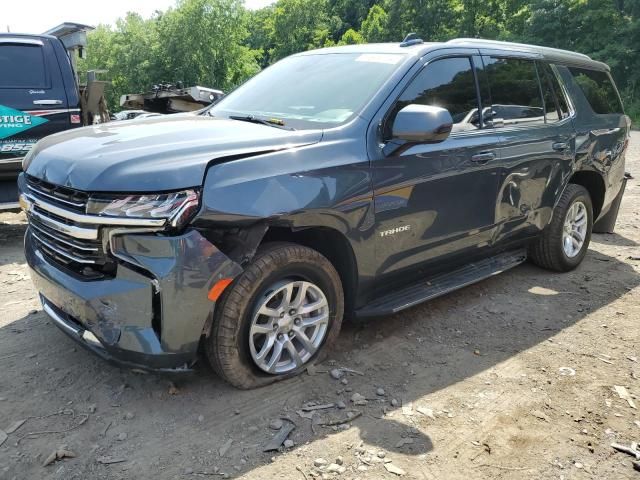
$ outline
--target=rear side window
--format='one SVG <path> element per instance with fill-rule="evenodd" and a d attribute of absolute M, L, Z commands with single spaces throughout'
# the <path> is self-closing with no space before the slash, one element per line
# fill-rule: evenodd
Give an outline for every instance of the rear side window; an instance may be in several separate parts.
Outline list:
<path fill-rule="evenodd" d="M 557 111 L 553 111 L 547 108 L 547 122 L 550 123 L 554 121 L 554 116 L 557 119 L 563 119 L 570 116 L 570 112 L 567 100 L 566 95 L 559 83 L 558 76 L 550 65 L 545 63 L 538 63 L 540 79 L 542 83 L 545 102 L 546 104 L 548 100 L 549 88 L 552 93 L 557 103 Z"/>
<path fill-rule="evenodd" d="M 41 46 L 37 45 L 7 44 L 0 44 L 0 88 L 14 87 L 23 88 L 43 88 L 47 87 L 44 58 Z"/>
<path fill-rule="evenodd" d="M 453 132 L 479 129 L 478 102 L 474 73 L 470 58 L 466 57 L 453 57 L 437 60 L 428 64 L 411 82 L 397 101 L 387 119 L 385 136 L 389 139 L 391 126 L 398 111 L 410 104 L 418 104 L 446 108 L 450 113 L 454 121 Z"/>
<path fill-rule="evenodd" d="M 541 86 L 543 97 L 545 118 L 547 123 L 553 123 L 558 121 L 562 118 L 557 103 L 554 93 L 549 82 L 541 72 L 540 73 Z"/>
<path fill-rule="evenodd" d="M 495 127 L 501 124 L 507 126 L 521 124 L 532 125 L 545 123 L 545 118 L 540 87 L 534 61 L 522 59 L 483 57 L 490 87 L 492 103 L 491 119 Z M 488 127 L 492 124 L 488 122 Z"/>
<path fill-rule="evenodd" d="M 569 70 L 596 114 L 602 114 L 623 113 L 622 105 L 611 79 L 606 72 L 570 67 Z"/>

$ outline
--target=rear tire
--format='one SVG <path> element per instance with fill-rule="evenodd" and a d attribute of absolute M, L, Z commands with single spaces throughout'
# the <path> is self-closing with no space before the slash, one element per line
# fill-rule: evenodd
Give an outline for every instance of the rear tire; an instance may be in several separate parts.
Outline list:
<path fill-rule="evenodd" d="M 344 302 L 341 280 L 333 265 L 320 253 L 307 247 L 289 243 L 272 243 L 260 248 L 252 262 L 227 288 L 215 306 L 214 317 L 211 333 L 205 340 L 205 352 L 212 367 L 217 374 L 235 387 L 246 389 L 258 387 L 299 374 L 311 363 L 320 359 L 338 336 L 343 318 Z M 300 307 L 298 313 L 291 313 L 296 305 Z M 278 345 L 281 353 L 275 360 Z M 291 303 L 284 303 L 287 295 Z M 309 312 L 316 304 L 321 306 Z M 264 358 L 259 357 L 263 351 Z M 273 332 L 268 331 L 273 326 Z"/>
<path fill-rule="evenodd" d="M 552 219 L 550 223 L 536 242 L 530 245 L 528 254 L 531 261 L 535 264 L 546 269 L 559 272 L 565 272 L 575 269 L 582 261 L 587 252 L 591 236 L 593 224 L 593 209 L 590 195 L 584 187 L 574 184 L 568 184 L 553 212 Z M 583 231 L 581 222 L 585 222 Z"/>

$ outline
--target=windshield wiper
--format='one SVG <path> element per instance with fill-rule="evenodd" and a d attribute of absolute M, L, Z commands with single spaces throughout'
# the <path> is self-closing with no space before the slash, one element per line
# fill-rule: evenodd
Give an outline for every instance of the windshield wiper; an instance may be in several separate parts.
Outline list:
<path fill-rule="evenodd" d="M 277 128 L 281 128 L 289 130 L 294 130 L 293 128 L 285 126 L 285 122 L 283 120 L 275 118 L 271 118 L 265 119 L 256 117 L 252 115 L 246 115 L 242 116 L 238 115 L 230 115 L 228 118 L 230 119 L 265 125 Z"/>

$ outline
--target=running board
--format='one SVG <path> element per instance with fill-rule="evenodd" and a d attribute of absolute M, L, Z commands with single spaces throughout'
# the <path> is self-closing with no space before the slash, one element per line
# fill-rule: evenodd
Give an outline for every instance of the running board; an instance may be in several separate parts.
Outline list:
<path fill-rule="evenodd" d="M 438 275 L 429 279 L 378 299 L 356 311 L 357 318 L 363 318 L 393 314 L 485 279 L 514 267 L 524 262 L 527 258 L 525 249 L 505 252 L 464 266 L 454 271 Z"/>

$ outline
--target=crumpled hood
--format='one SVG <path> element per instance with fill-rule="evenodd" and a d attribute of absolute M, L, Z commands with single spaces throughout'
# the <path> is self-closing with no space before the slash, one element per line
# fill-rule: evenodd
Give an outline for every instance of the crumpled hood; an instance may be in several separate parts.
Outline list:
<path fill-rule="evenodd" d="M 293 148 L 316 143 L 322 138 L 322 131 L 291 131 L 258 124 L 198 115 L 168 115 L 148 119 L 117 122 L 71 130 L 47 137 L 39 142 L 25 160 L 25 173 L 51 183 L 91 192 L 143 192 L 175 190 L 202 185 L 207 166 L 212 160 L 224 161 L 258 153 Z"/>

